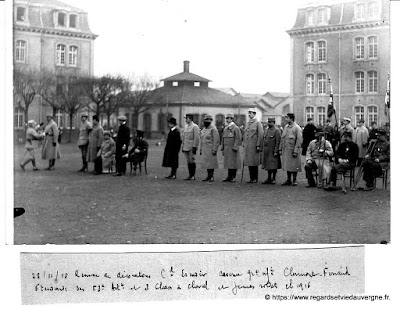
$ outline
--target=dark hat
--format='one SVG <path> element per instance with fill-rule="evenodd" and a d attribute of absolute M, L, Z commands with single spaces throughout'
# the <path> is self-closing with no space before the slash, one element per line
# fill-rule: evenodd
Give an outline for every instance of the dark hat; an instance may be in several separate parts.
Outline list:
<path fill-rule="evenodd" d="M 274 122 L 275 124 L 275 118 L 274 117 L 270 117 L 266 120 L 269 122 Z"/>
<path fill-rule="evenodd" d="M 313 118 L 308 118 L 307 121 L 313 121 Z"/>
<path fill-rule="evenodd" d="M 104 137 L 106 135 L 111 136 L 111 132 L 107 130 L 103 132 Z"/>
<path fill-rule="evenodd" d="M 385 130 L 381 129 L 377 129 L 376 132 L 376 134 L 382 135 L 386 135 L 387 133 Z"/>
<path fill-rule="evenodd" d="M 288 113 L 287 112 L 286 117 L 288 117 L 292 119 L 296 118 L 295 117 L 294 113 Z"/>
<path fill-rule="evenodd" d="M 212 116 L 207 114 L 206 116 L 205 114 L 204 121 L 209 120 L 207 121 L 212 121 L 213 120 Z"/>
<path fill-rule="evenodd" d="M 361 123 L 365 123 L 364 119 L 361 119 L 357 122 Z"/>
<path fill-rule="evenodd" d="M 144 137 L 144 131 L 140 130 L 136 130 L 136 137 Z"/>
<path fill-rule="evenodd" d="M 117 117 L 117 120 L 123 121 L 127 121 L 127 117 L 123 115 L 121 115 Z"/>
<path fill-rule="evenodd" d="M 174 125 L 177 125 L 177 122 L 175 118 L 171 117 L 168 121 L 170 123 Z"/>
<path fill-rule="evenodd" d="M 343 137 L 347 136 L 348 137 L 352 137 L 352 133 L 348 131 L 347 131 L 343 133 Z"/>
<path fill-rule="evenodd" d="M 226 114 L 225 118 L 232 118 L 233 120 L 233 117 L 234 119 L 233 114 L 229 113 L 227 114 Z"/>
<path fill-rule="evenodd" d="M 99 121 L 99 117 L 96 115 L 95 114 L 92 118 L 92 120 L 94 120 Z"/>
<path fill-rule="evenodd" d="M 88 118 L 88 115 L 86 114 L 81 114 L 81 118 L 84 117 Z"/>
<path fill-rule="evenodd" d="M 193 120 L 193 114 L 186 114 L 184 118 L 191 118 L 189 119 Z"/>

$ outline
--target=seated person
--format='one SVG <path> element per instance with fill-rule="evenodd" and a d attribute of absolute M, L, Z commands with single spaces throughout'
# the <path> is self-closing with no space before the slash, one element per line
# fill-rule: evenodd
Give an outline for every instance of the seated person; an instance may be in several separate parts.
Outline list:
<path fill-rule="evenodd" d="M 129 162 L 133 163 L 134 173 L 136 173 L 137 167 L 138 164 L 144 161 L 145 157 L 146 156 L 148 151 L 149 145 L 143 138 L 144 136 L 144 131 L 138 130 L 136 130 L 136 137 L 134 141 L 133 142 L 133 146 L 128 153 L 123 156 L 122 158 L 124 158 L 125 162 Z"/>
<path fill-rule="evenodd" d="M 332 167 L 329 180 L 329 184 L 323 189 L 330 191 L 336 191 L 336 185 L 337 173 L 344 174 L 347 170 L 351 170 L 355 168 L 358 157 L 358 151 L 359 153 L 358 146 L 352 140 L 352 132 L 344 132 L 342 137 L 343 141 L 339 146 L 336 152 L 336 164 Z"/>
<path fill-rule="evenodd" d="M 330 159 L 333 155 L 333 151 L 331 143 L 325 138 L 326 132 L 317 132 L 317 138 L 311 141 L 308 146 L 306 153 L 306 162 L 305 167 L 306 175 L 308 182 L 307 188 L 316 187 L 316 185 L 312 171 L 319 169 L 319 173 L 321 177 L 321 179 L 324 174 L 324 178 L 328 178 L 331 169 L 330 164 Z M 322 184 L 319 180 L 318 187 L 322 188 Z"/>
<path fill-rule="evenodd" d="M 382 176 L 382 170 L 388 168 L 390 159 L 390 145 L 386 138 L 386 132 L 382 129 L 377 129 L 376 132 L 377 140 L 375 145 L 371 153 L 365 156 L 365 160 L 363 164 L 364 171 L 363 179 L 366 183 L 365 188 L 359 188 L 366 191 L 374 190 L 374 183 L 375 177 Z"/>
<path fill-rule="evenodd" d="M 94 174 L 97 175 L 108 171 L 109 168 L 115 157 L 116 145 L 114 141 L 111 137 L 111 135 L 110 131 L 104 131 L 103 135 L 104 139 L 100 148 L 100 149 L 97 154 L 97 158 L 95 160 L 95 170 Z"/>

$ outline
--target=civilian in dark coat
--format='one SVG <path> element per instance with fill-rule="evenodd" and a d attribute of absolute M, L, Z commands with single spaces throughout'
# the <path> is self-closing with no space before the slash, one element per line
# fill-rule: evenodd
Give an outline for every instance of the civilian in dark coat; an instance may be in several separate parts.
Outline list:
<path fill-rule="evenodd" d="M 119 120 L 120 124 L 117 135 L 116 140 L 116 161 L 117 173 L 113 176 L 122 176 L 126 171 L 126 161 L 122 157 L 128 152 L 128 148 L 130 140 L 130 129 L 126 124 L 126 120 L 127 120 L 126 116 L 119 116 L 117 119 Z"/>
<path fill-rule="evenodd" d="M 311 141 L 315 139 L 315 133 L 317 129 L 313 123 L 313 119 L 312 118 L 308 118 L 307 121 L 307 125 L 304 127 L 303 132 L 302 154 L 302 155 L 306 156 L 308 146 Z"/>
<path fill-rule="evenodd" d="M 149 146 L 148 142 L 143 139 L 144 135 L 144 131 L 140 130 L 135 130 L 136 132 L 136 136 L 133 140 L 134 145 L 133 146 L 122 158 L 127 162 L 131 162 L 133 166 L 133 170 L 135 175 L 136 175 L 137 166 L 142 162 L 144 161 L 148 153 L 148 150 Z"/>
<path fill-rule="evenodd" d="M 168 126 L 170 127 L 164 152 L 162 166 L 165 167 L 171 167 L 171 171 L 170 175 L 164 178 L 171 179 L 176 179 L 176 172 L 179 165 L 179 153 L 182 142 L 181 137 L 180 131 L 177 125 L 176 119 L 171 117 L 168 121 Z"/>

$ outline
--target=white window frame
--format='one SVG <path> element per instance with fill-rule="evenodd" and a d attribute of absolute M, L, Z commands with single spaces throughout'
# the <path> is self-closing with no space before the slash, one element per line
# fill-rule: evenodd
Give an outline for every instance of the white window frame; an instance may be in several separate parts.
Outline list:
<path fill-rule="evenodd" d="M 24 128 L 24 110 L 20 107 L 15 107 L 14 110 L 14 127 L 20 129 Z"/>
<path fill-rule="evenodd" d="M 365 106 L 360 105 L 356 105 L 355 107 L 354 105 L 354 127 L 356 127 L 359 120 L 364 119 L 365 121 Z"/>
<path fill-rule="evenodd" d="M 56 122 L 59 128 L 63 128 L 64 126 L 64 113 L 59 109 L 57 109 L 56 112 L 55 116 L 56 120 Z"/>
<path fill-rule="evenodd" d="M 365 4 L 363 3 L 356 3 L 354 6 L 354 19 L 357 20 L 364 20 L 365 18 Z"/>
<path fill-rule="evenodd" d="M 179 85 L 178 81 L 173 81 L 172 84 L 172 86 L 177 87 Z"/>
<path fill-rule="evenodd" d="M 365 38 L 363 37 L 356 37 L 354 40 L 354 59 L 357 60 L 364 60 L 365 58 Z"/>
<path fill-rule="evenodd" d="M 364 93 L 365 91 L 365 72 L 363 71 L 357 71 L 353 74 L 355 74 L 355 93 Z"/>
<path fill-rule="evenodd" d="M 327 93 L 327 74 L 322 72 L 317 74 L 317 92 L 319 95 L 323 95 Z"/>
<path fill-rule="evenodd" d="M 315 117 L 315 110 L 314 106 L 305 106 L 305 111 L 304 115 L 305 115 L 304 123 L 307 123 L 307 119 L 310 118 L 314 119 Z"/>
<path fill-rule="evenodd" d="M 75 67 L 79 66 L 78 65 L 78 47 L 74 45 L 70 45 L 69 47 L 68 45 L 68 66 Z M 76 50 L 71 50 L 71 49 L 75 49 Z"/>
<path fill-rule="evenodd" d="M 308 75 L 307 73 L 305 78 L 306 82 L 306 95 L 315 94 L 315 75 L 310 73 Z"/>
<path fill-rule="evenodd" d="M 306 25 L 309 26 L 313 26 L 314 24 L 314 14 L 315 14 L 314 10 L 307 10 L 306 13 Z"/>
<path fill-rule="evenodd" d="M 59 44 L 56 45 L 56 64 L 59 66 L 65 66 L 66 64 L 66 54 L 67 46 L 64 44 L 59 43 Z"/>
<path fill-rule="evenodd" d="M 200 82 L 194 82 L 194 86 L 196 87 L 200 87 Z"/>
<path fill-rule="evenodd" d="M 307 41 L 306 43 L 305 41 L 305 61 L 307 64 L 310 63 L 314 63 L 315 61 L 315 42 L 311 41 Z"/>
<path fill-rule="evenodd" d="M 374 122 L 378 123 L 378 106 L 374 105 L 371 105 L 367 106 L 367 126 L 369 126 L 370 127 L 372 122 Z M 376 110 L 374 111 L 370 111 L 371 108 L 373 108 Z"/>
<path fill-rule="evenodd" d="M 380 14 L 380 7 L 378 1 L 370 1 L 372 2 L 368 2 L 367 7 L 367 13 L 368 19 L 375 19 L 379 18 Z"/>
<path fill-rule="evenodd" d="M 318 41 L 317 42 L 317 61 L 321 63 L 322 62 L 326 62 L 327 60 L 327 42 L 324 40 L 320 40 Z M 322 51 L 323 56 L 321 60 L 320 58 L 320 55 Z M 320 47 L 320 43 L 323 43 L 324 46 L 322 47 Z"/>
<path fill-rule="evenodd" d="M 327 25 L 329 21 L 330 17 L 330 11 L 328 8 L 324 7 L 325 8 L 319 8 L 317 11 L 317 24 L 322 25 Z"/>
<path fill-rule="evenodd" d="M 376 35 L 372 35 L 367 38 L 368 50 L 368 58 L 371 59 L 377 59 L 378 57 L 378 38 Z M 371 39 L 374 39 L 374 42 L 370 43 Z M 372 57 L 371 54 L 371 50 L 372 52 Z"/>
<path fill-rule="evenodd" d="M 368 80 L 368 93 L 377 93 L 378 91 L 378 72 L 374 70 L 371 70 L 367 72 Z M 371 74 L 373 75 L 371 79 Z M 372 86 L 371 84 L 372 81 Z"/>
<path fill-rule="evenodd" d="M 320 126 L 324 126 L 324 125 L 326 121 L 327 113 L 326 107 L 324 106 L 318 106 L 317 109 L 317 125 Z"/>
<path fill-rule="evenodd" d="M 15 44 L 15 61 L 19 63 L 26 63 L 27 55 L 27 42 L 24 40 L 17 40 Z"/>

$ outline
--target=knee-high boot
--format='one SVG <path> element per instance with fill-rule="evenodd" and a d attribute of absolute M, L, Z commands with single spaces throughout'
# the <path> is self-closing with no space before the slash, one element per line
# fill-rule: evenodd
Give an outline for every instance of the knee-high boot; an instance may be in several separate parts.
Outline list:
<path fill-rule="evenodd" d="M 25 170 L 25 165 L 29 163 L 29 162 L 33 160 L 34 159 L 28 158 L 24 160 L 20 165 L 21 168 L 24 172 Z"/>

